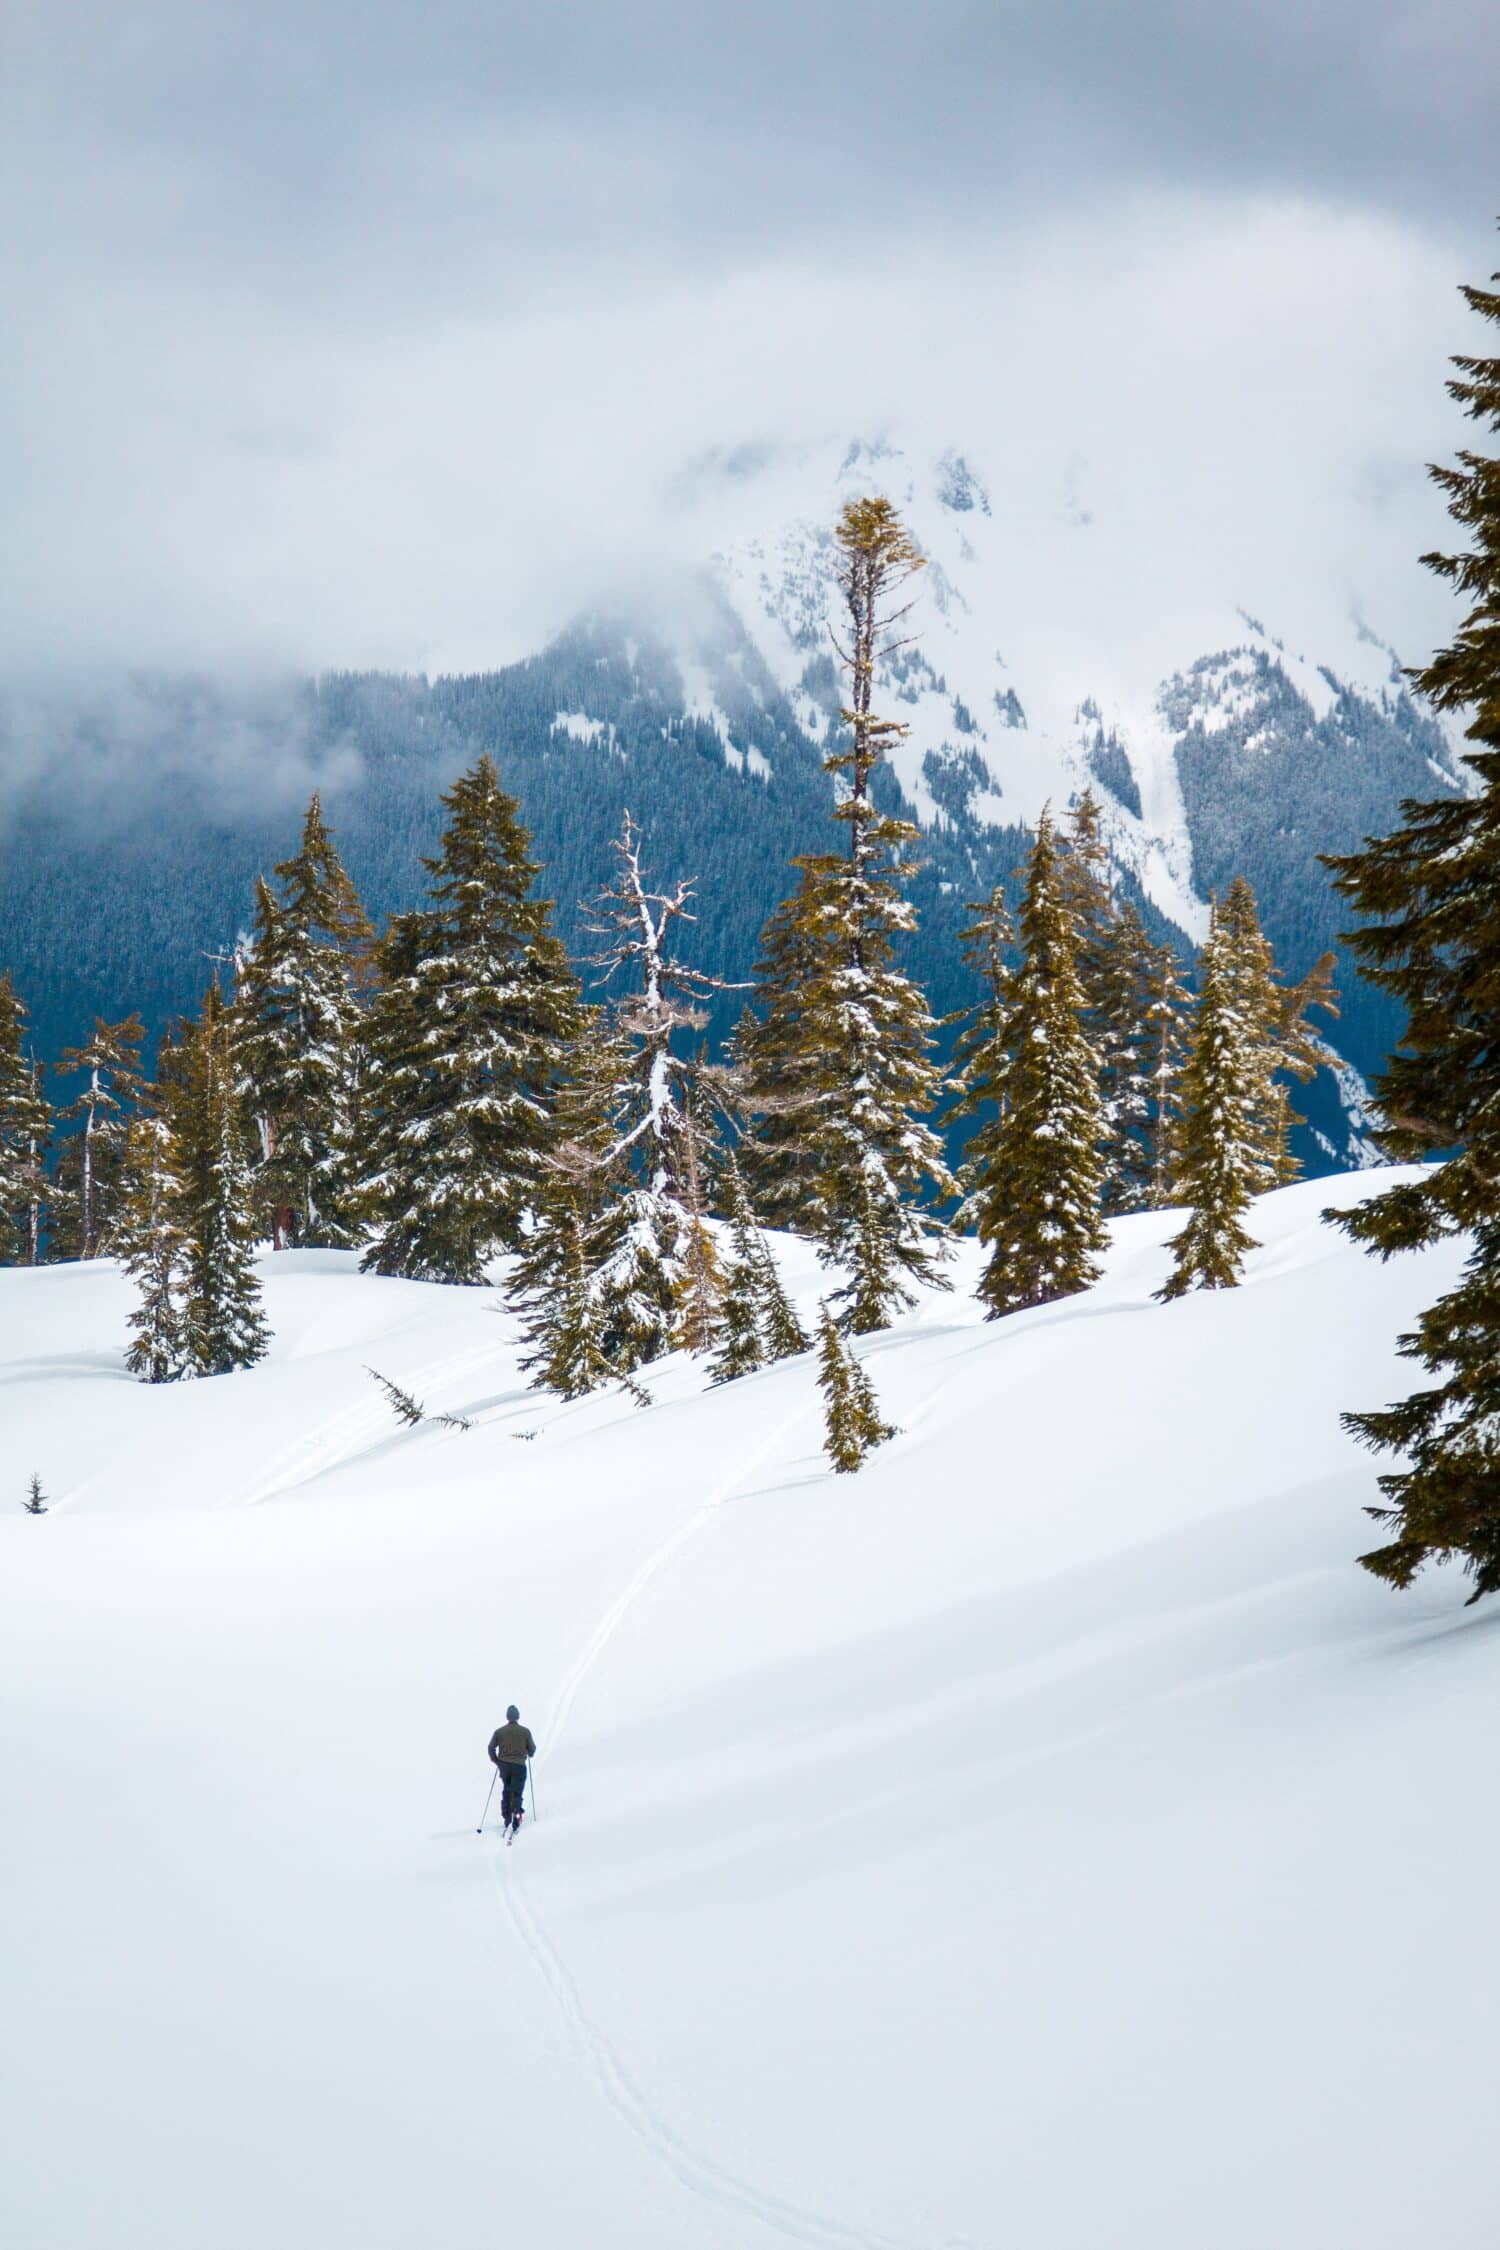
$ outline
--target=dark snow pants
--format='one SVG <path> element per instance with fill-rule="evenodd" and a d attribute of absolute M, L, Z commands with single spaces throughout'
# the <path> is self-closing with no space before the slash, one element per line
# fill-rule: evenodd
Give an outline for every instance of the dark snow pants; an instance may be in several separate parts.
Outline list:
<path fill-rule="evenodd" d="M 502 1784 L 502 1819 L 507 1825 L 521 1818 L 527 1775 L 526 1762 L 496 1761 Z"/>

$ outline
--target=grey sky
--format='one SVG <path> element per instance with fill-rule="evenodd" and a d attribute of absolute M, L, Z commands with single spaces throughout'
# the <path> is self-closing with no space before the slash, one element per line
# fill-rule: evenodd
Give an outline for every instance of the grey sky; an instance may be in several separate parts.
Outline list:
<path fill-rule="evenodd" d="M 1442 360 L 1466 335 L 1452 285 L 1489 270 L 1500 194 L 1500 12 L 1487 0 L 1264 0 L 1237 8 L 1194 0 L 1018 0 L 715 5 L 287 5 L 9 3 L 0 105 L 10 343 L 0 381 L 7 498 L 0 659 L 11 671 L 113 661 L 480 662 L 513 654 L 645 548 L 670 563 L 673 470 L 701 446 L 911 417 L 983 452 L 1025 420 L 1040 443 L 1098 466 L 1128 450 L 1142 522 L 1159 456 L 1165 549 L 1193 420 L 1184 403 L 1217 389 L 1216 489 L 1226 537 L 1242 500 L 1274 553 L 1266 464 L 1281 446 L 1311 520 L 1284 524 L 1289 555 L 1371 567 L 1399 610 L 1401 558 L 1432 527 L 1419 462 L 1458 435 L 1441 399 Z"/>

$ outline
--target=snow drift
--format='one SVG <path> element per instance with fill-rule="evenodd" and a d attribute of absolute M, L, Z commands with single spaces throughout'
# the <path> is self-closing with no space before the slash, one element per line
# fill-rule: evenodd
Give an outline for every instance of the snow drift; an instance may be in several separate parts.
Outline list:
<path fill-rule="evenodd" d="M 959 1284 L 860 1348 L 898 1435 L 856 1479 L 827 1475 L 810 1358 L 708 1393 L 690 1362 L 651 1370 L 654 1406 L 542 1400 L 518 1378 L 514 1327 L 489 1294 L 366 1278 L 333 1253 L 265 1261 L 273 1356 L 252 1373 L 153 1392 L 123 1374 L 124 1285 L 108 1266 L 0 1274 L 0 1488 L 16 1503 L 39 1470 L 52 1512 L 0 1517 L 0 1938 L 6 2035 L 0 2132 L 0 2233 L 25 2250 L 385 2250 L 480 2237 L 546 2250 L 743 2250 L 781 2240 L 860 2250 L 1476 2249 L 1491 2238 L 1492 2048 L 1500 1975 L 1484 1942 L 1500 1834 L 1489 1791 L 1500 1606 L 1463 1610 L 1464 1581 L 1436 1572 L 1398 1598 L 1354 1568 L 1376 1472 L 1339 1429 L 1338 1410 L 1401 1394 L 1394 1338 L 1457 1267 L 1457 1245 L 1379 1267 L 1319 1223 L 1321 1206 L 1381 1184 L 1368 1175 L 1290 1189 L 1259 1204 L 1246 1286 L 1160 1308 L 1165 1219 L 1120 1222 L 1101 1286 L 1068 1304 L 986 1326 Z M 477 1834 L 489 1731 L 513 1699 L 540 1739 L 538 1818 L 512 1850 Z M 400 1431 L 364 1369 L 373 1364 L 474 1429 Z M 787 1277 L 810 1304 L 817 1269 L 787 1244 Z"/>

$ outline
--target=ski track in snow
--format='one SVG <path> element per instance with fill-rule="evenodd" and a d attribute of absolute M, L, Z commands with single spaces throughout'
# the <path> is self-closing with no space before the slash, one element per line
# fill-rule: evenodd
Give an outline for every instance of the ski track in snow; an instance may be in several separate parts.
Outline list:
<path fill-rule="evenodd" d="M 589 2015 L 573 1977 L 531 1911 L 513 1860 L 506 1874 L 498 1857 L 492 1866 L 519 1941 L 532 1960 L 606 2100 L 636 2136 L 685 2188 L 720 2207 L 744 2212 L 783 2238 L 818 2246 L 818 2250 L 931 2250 L 931 2246 L 840 2222 L 765 2193 L 696 2150 L 656 2111 L 626 2070 L 602 2029 Z M 550 1749 L 562 1740 L 580 1690 L 630 1611 L 663 1568 L 703 1530 L 720 1507 L 773 1455 L 791 1429 L 812 1410 L 806 1402 L 779 1423 L 748 1461 L 724 1476 L 695 1511 L 649 1554 L 602 1618 L 561 1685 L 550 1714 L 546 1737 Z"/>
<path fill-rule="evenodd" d="M 696 1510 L 645 1559 L 602 1619 L 562 1683 L 548 1719 L 547 1736 L 549 1750 L 562 1740 L 579 1691 L 630 1610 L 661 1569 L 704 1528 L 713 1515 L 774 1453 L 790 1429 L 811 1410 L 805 1403 L 776 1425 L 764 1443 L 745 1462 L 722 1478 Z"/>
<path fill-rule="evenodd" d="M 709 2159 L 688 2144 L 652 2106 L 625 2069 L 607 2038 L 587 2013 L 573 1979 L 529 1909 L 512 1863 L 505 1874 L 497 1858 L 492 1866 L 520 1941 L 537 1967 L 564 2022 L 582 2052 L 606 2099 L 628 2127 L 687 2190 L 720 2207 L 745 2213 L 785 2239 L 818 2246 L 818 2250 L 933 2250 L 929 2246 L 829 2219 L 768 2194 Z"/>
<path fill-rule="evenodd" d="M 533 1963 L 604 2098 L 647 2149 L 689 2191 L 723 2209 L 742 2212 L 783 2238 L 815 2246 L 815 2250 L 930 2250 L 915 2241 L 849 2225 L 767 2194 L 691 2147 L 653 2107 L 626 2070 L 602 2029 L 588 2014 L 576 1982 L 528 1906 L 513 1861 L 506 1876 L 498 1859 L 491 1864 L 520 1944 Z M 747 1461 L 728 1472 L 693 1512 L 646 1557 L 602 1617 L 561 1684 L 546 1725 L 549 1748 L 562 1741 L 579 1692 L 631 1610 L 662 1570 L 705 1528 L 715 1514 L 772 1457 L 787 1435 L 813 1409 L 805 1402 L 780 1421 Z M 235 1504 L 254 1506 L 295 1488 L 349 1457 L 360 1439 L 383 1425 L 388 1411 L 382 1399 L 347 1407 L 282 1455 Z M 492 1355 L 488 1343 L 456 1360 L 446 1355 L 405 1374 L 406 1383 L 415 1387 L 436 1377 L 461 1378 Z"/>

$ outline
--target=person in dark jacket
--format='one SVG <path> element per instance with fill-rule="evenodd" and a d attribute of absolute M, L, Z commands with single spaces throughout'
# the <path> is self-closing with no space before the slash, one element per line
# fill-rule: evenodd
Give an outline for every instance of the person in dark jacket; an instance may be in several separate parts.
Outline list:
<path fill-rule="evenodd" d="M 518 1829 L 521 1823 L 527 1774 L 527 1760 L 535 1754 L 536 1745 L 530 1730 L 520 1723 L 519 1710 L 513 1705 L 507 1708 L 505 1723 L 496 1729 L 489 1743 L 488 1754 L 498 1770 L 502 1783 L 502 1817 L 504 1826 L 509 1830 Z"/>

